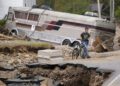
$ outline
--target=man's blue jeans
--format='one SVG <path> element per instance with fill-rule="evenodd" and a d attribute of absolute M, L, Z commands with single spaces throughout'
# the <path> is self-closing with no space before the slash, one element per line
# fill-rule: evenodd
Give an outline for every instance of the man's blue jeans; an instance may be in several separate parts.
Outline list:
<path fill-rule="evenodd" d="M 88 47 L 89 41 L 87 40 L 83 40 L 85 41 L 82 41 L 83 46 L 84 45 L 83 49 L 83 53 L 82 57 L 84 58 L 87 57 L 85 58 L 89 57 L 88 51 Z"/>

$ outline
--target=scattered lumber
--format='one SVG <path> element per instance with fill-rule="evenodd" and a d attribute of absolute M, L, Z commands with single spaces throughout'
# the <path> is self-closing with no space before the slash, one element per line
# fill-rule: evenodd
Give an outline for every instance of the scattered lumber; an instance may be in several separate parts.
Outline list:
<path fill-rule="evenodd" d="M 93 43 L 94 51 L 99 52 L 112 51 L 113 49 L 113 38 L 108 39 L 104 41 L 99 37 L 96 37 L 95 41 Z"/>
<path fill-rule="evenodd" d="M 14 40 L 16 38 L 8 36 L 1 34 L 0 35 L 0 40 Z"/>

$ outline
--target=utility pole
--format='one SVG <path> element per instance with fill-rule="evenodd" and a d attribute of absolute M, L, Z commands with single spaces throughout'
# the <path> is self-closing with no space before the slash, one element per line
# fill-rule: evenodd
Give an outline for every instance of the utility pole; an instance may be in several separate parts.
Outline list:
<path fill-rule="evenodd" d="M 101 9 L 100 0 L 97 0 L 98 6 L 98 10 L 99 18 L 102 18 L 101 13 Z"/>
<path fill-rule="evenodd" d="M 114 21 L 115 15 L 114 17 L 115 12 L 114 14 L 115 6 L 115 1 L 114 0 L 110 0 L 110 20 L 113 21 Z"/>
<path fill-rule="evenodd" d="M 54 11 L 55 7 L 55 0 L 51 0 L 51 7 Z"/>

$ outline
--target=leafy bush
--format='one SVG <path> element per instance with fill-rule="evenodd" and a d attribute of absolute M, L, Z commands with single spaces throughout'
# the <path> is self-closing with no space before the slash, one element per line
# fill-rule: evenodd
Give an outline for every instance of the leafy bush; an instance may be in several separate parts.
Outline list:
<path fill-rule="evenodd" d="M 0 20 L 0 27 L 2 27 L 6 24 L 6 20 L 2 19 L 4 20 Z"/>
<path fill-rule="evenodd" d="M 116 18 L 120 19 L 120 5 L 116 11 L 115 10 Z"/>

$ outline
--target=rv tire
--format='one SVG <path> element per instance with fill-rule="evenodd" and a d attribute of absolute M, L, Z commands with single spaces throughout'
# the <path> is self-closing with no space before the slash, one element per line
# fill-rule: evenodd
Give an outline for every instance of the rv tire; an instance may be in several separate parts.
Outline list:
<path fill-rule="evenodd" d="M 72 47 L 76 48 L 80 48 L 81 46 L 79 42 L 77 41 L 76 41 L 72 43 Z"/>
<path fill-rule="evenodd" d="M 62 43 L 62 45 L 69 45 L 70 46 L 71 45 L 71 41 L 69 39 L 65 39 Z"/>
<path fill-rule="evenodd" d="M 10 33 L 10 35 L 14 36 L 18 35 L 18 34 L 16 30 L 11 30 Z"/>

